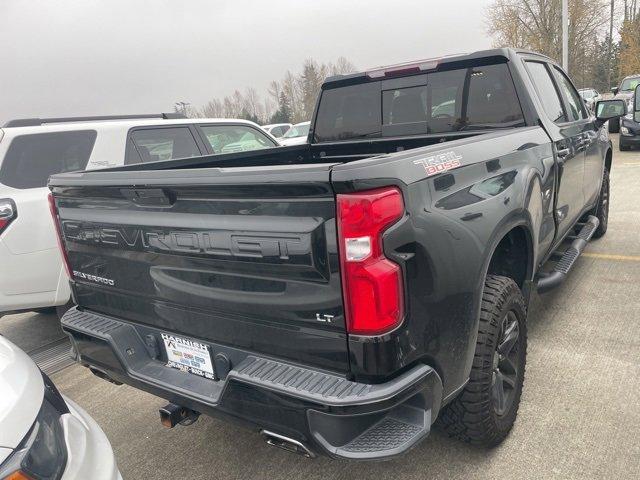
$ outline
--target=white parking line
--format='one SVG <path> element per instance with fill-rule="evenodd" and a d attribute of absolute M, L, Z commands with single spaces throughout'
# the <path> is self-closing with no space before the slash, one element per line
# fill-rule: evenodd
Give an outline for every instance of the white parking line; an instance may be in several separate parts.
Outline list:
<path fill-rule="evenodd" d="M 600 259 L 611 260 L 625 261 L 640 262 L 640 256 L 630 255 L 606 254 L 585 252 L 585 253 L 581 254 L 585 257 Z"/>

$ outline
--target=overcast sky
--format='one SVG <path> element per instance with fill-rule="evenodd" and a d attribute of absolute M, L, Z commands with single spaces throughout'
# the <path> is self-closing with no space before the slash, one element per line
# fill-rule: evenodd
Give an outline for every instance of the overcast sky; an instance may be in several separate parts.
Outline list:
<path fill-rule="evenodd" d="M 174 101 L 187 101 L 198 107 L 212 99 L 252 85 L 262 94 L 271 80 L 281 78 L 286 70 L 298 71 L 306 57 L 327 63 L 343 55 L 360 68 L 487 48 L 492 44 L 485 32 L 484 11 L 491 0 L 253 0 L 49 0 L 0 0 L 0 125 L 10 118 L 137 113 L 172 111 Z"/>

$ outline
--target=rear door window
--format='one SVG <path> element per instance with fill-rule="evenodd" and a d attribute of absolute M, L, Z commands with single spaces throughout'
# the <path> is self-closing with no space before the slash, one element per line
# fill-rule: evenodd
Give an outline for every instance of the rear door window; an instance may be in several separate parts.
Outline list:
<path fill-rule="evenodd" d="M 12 141 L 7 151 L 0 170 L 0 183 L 12 187 L 22 189 L 45 187 L 49 176 L 59 173 L 81 170 L 85 169 L 91 154 L 97 134 L 94 130 L 44 133 L 17 136 Z"/>
<path fill-rule="evenodd" d="M 190 130 L 188 127 L 173 127 L 167 128 L 148 129 L 148 128 L 135 130 L 131 132 L 130 137 L 134 144 L 137 155 L 128 148 L 127 154 L 126 163 L 147 162 L 186 158 L 202 155 Z"/>
<path fill-rule="evenodd" d="M 199 127 L 214 153 L 229 153 L 256 150 L 270 148 L 277 146 L 269 137 L 257 129 L 246 125 L 200 125 Z"/>
<path fill-rule="evenodd" d="M 544 64 L 540 62 L 527 61 L 526 64 L 530 76 L 536 90 L 539 98 L 548 117 L 555 123 L 562 123 L 567 121 L 567 117 L 564 111 L 560 97 L 555 87 L 549 72 Z"/>
<path fill-rule="evenodd" d="M 587 115 L 584 109 L 582 100 L 577 92 L 565 74 L 557 68 L 554 67 L 554 71 L 560 88 L 564 94 L 567 101 L 568 109 L 569 121 L 576 121 L 586 119 Z"/>

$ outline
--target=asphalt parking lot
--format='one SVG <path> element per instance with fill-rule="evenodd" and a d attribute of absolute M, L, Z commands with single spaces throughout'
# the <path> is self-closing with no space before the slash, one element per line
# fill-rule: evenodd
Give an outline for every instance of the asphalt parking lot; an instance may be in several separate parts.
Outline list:
<path fill-rule="evenodd" d="M 530 310 L 528 363 L 520 413 L 513 432 L 503 444 L 491 450 L 473 448 L 449 439 L 438 431 L 404 457 L 384 463 L 350 463 L 322 458 L 310 460 L 265 445 L 256 433 L 203 416 L 194 425 L 167 430 L 160 425 L 157 411 L 166 401 L 126 386 L 115 386 L 93 376 L 87 369 L 73 365 L 51 376 L 59 389 L 86 409 L 102 427 L 112 443 L 123 478 L 149 480 L 175 478 L 204 479 L 338 479 L 383 478 L 422 479 L 568 478 L 583 479 L 640 479 L 640 151 L 619 152 L 614 135 L 616 149 L 611 177 L 612 193 L 608 234 L 591 243 L 564 285 L 543 297 L 534 296 Z M 63 336 L 53 315 L 28 313 L 0 318 L 0 333 L 29 351 Z"/>

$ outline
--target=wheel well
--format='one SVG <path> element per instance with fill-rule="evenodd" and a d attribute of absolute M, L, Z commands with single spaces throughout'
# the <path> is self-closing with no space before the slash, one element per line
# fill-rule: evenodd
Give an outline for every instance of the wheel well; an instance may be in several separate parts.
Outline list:
<path fill-rule="evenodd" d="M 522 289 L 530 271 L 530 244 L 528 231 L 523 227 L 515 227 L 506 234 L 499 243 L 494 251 L 489 266 L 487 274 L 501 275 L 512 278 Z"/>
<path fill-rule="evenodd" d="M 611 171 L 612 159 L 612 150 L 610 149 L 608 149 L 605 156 L 605 169 L 610 172 Z"/>

